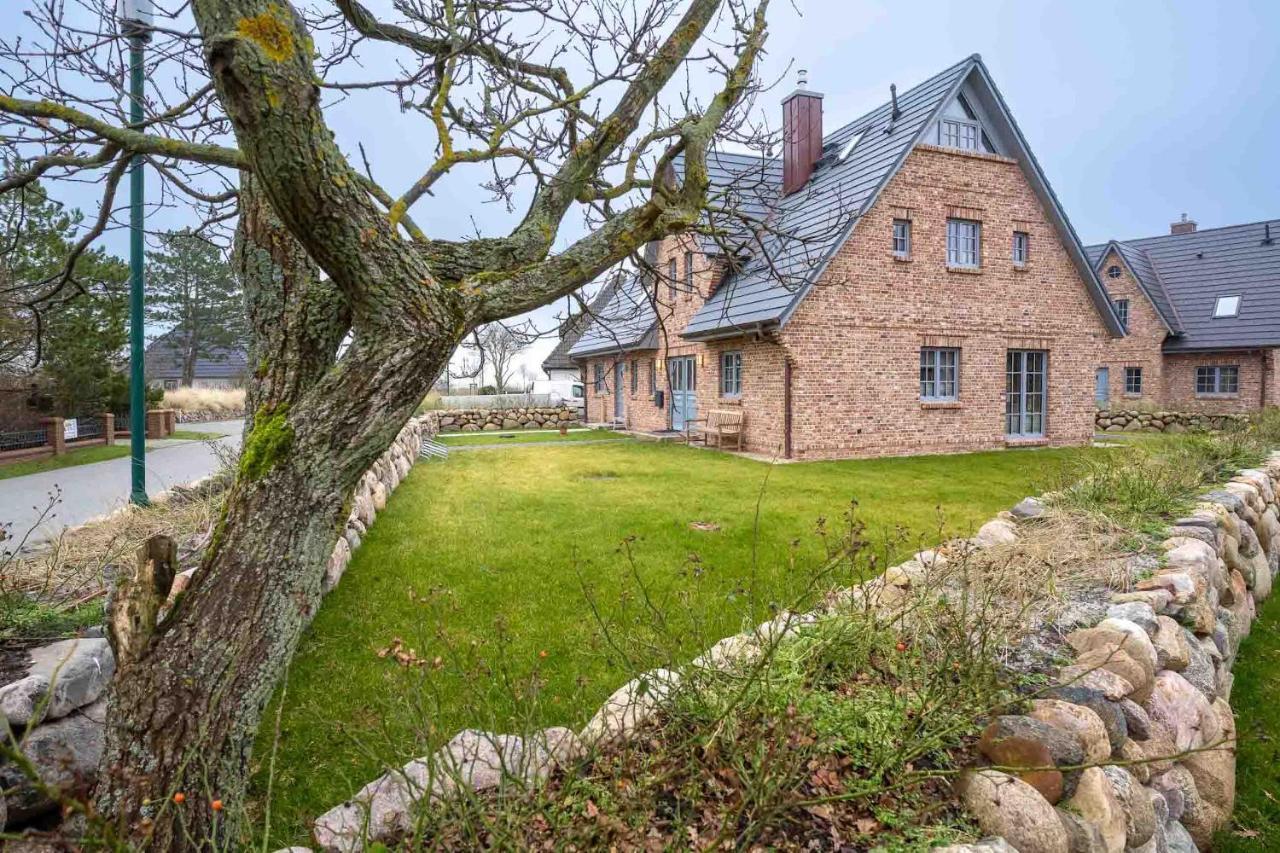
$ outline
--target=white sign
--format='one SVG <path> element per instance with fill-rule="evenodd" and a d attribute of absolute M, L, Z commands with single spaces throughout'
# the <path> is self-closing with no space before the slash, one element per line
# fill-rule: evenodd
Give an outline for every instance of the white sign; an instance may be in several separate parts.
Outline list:
<path fill-rule="evenodd" d="M 120 20 L 144 26 L 151 26 L 153 19 L 153 0 L 117 0 L 117 13 Z"/>
<path fill-rule="evenodd" d="M 64 440 L 75 440 L 78 436 L 78 420 L 73 418 L 64 420 Z"/>

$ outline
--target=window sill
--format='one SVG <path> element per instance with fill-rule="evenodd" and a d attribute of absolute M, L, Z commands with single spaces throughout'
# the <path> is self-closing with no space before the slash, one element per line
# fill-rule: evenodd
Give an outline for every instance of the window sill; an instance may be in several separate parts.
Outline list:
<path fill-rule="evenodd" d="M 1004 440 L 1005 446 L 1011 448 L 1031 447 L 1048 446 L 1050 442 L 1047 437 L 1014 437 L 1006 436 Z"/>
<path fill-rule="evenodd" d="M 1195 395 L 1197 399 L 1204 399 L 1227 400 L 1239 399 L 1239 393 L 1198 393 Z"/>
<path fill-rule="evenodd" d="M 962 408 L 962 403 L 958 400 L 920 400 L 920 405 L 921 409 L 947 410 L 953 410 Z"/>
<path fill-rule="evenodd" d="M 890 255 L 894 261 L 898 263 L 911 263 L 913 259 L 909 256 L 903 256 L 895 254 Z"/>
<path fill-rule="evenodd" d="M 948 265 L 946 268 L 947 272 L 968 275 L 980 275 L 984 272 L 981 267 L 960 267 Z"/>
<path fill-rule="evenodd" d="M 1143 395 L 1141 392 L 1132 393 L 1130 392 L 1126 392 L 1122 394 L 1122 398 L 1127 399 L 1141 399 Z"/>
<path fill-rule="evenodd" d="M 1026 273 L 1031 271 L 1031 266 L 1025 263 L 1021 264 L 1015 263 L 1011 266 L 1014 272 L 1022 273 Z"/>

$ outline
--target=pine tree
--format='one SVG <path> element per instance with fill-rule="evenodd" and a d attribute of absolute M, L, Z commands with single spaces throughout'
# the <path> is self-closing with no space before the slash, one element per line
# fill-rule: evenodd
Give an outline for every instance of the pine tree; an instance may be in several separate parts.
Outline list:
<path fill-rule="evenodd" d="M 147 317 L 151 324 L 172 327 L 166 334 L 181 358 L 183 385 L 192 385 L 196 364 L 201 359 L 221 360 L 226 357 L 228 349 L 244 349 L 248 338 L 242 292 L 222 251 L 215 245 L 189 230 L 170 231 L 161 237 L 162 250 L 148 253 L 147 298 Z"/>

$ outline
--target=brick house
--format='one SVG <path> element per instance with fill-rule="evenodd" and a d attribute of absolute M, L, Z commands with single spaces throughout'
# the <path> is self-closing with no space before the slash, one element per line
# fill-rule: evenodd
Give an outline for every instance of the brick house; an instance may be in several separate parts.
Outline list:
<path fill-rule="evenodd" d="M 647 431 L 676 430 L 713 409 L 742 409 L 746 450 L 791 458 L 814 459 L 1084 443 L 1092 435 L 1095 374 L 1099 355 L 1122 331 L 1111 300 L 981 60 L 976 54 L 829 134 L 822 130 L 822 96 L 802 87 L 783 100 L 783 156 L 770 159 L 722 153 L 709 166 L 719 207 L 735 206 L 741 215 L 720 225 L 721 238 L 682 234 L 646 247 L 647 272 L 618 287 L 568 354 L 586 368 L 588 418 Z"/>
<path fill-rule="evenodd" d="M 1112 242 L 1086 248 L 1127 330 L 1127 336 L 1109 343 L 1095 374 L 1095 395 L 1098 408 L 1124 408 L 1140 402 L 1171 410 L 1216 413 L 1251 411 L 1280 403 L 1280 376 L 1277 352 L 1280 342 L 1280 225 L 1264 222 L 1202 230 L 1184 215 L 1165 236 Z"/>

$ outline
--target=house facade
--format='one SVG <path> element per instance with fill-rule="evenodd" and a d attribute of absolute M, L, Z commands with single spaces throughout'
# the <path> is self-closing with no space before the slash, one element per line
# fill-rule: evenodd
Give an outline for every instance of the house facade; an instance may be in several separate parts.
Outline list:
<path fill-rule="evenodd" d="M 208 353 L 196 355 L 187 351 L 181 336 L 174 332 L 168 332 L 158 337 L 147 346 L 144 356 L 144 370 L 148 387 L 170 390 L 180 388 L 185 384 L 186 362 L 191 361 L 191 388 L 227 389 L 243 387 L 248 378 L 247 351 L 244 347 L 212 347 Z"/>
<path fill-rule="evenodd" d="M 1140 406 L 1210 414 L 1246 412 L 1280 403 L 1280 366 L 1277 362 L 1280 330 L 1280 223 L 1263 222 L 1201 230 L 1184 216 L 1172 224 L 1168 235 L 1102 244 L 1087 249 L 1122 321 L 1126 321 L 1127 335 L 1109 344 L 1095 372 L 1095 402 L 1102 409 Z"/>
<path fill-rule="evenodd" d="M 713 410 L 741 410 L 747 451 L 786 458 L 817 459 L 1084 443 L 1092 436 L 1097 361 L 1122 331 L 1110 298 L 979 57 L 973 56 L 828 135 L 822 132 L 822 96 L 802 88 L 783 101 L 784 153 L 777 159 L 721 153 L 710 169 L 714 187 L 743 211 L 733 223 L 668 238 L 647 248 L 646 269 L 618 288 L 568 354 L 586 369 L 588 419 L 646 431 L 678 430 Z"/>

